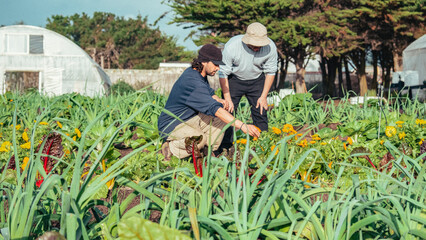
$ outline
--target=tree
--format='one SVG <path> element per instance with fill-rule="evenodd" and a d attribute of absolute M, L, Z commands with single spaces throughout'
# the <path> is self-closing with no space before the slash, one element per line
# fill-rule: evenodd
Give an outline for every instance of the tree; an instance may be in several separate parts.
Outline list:
<path fill-rule="evenodd" d="M 425 33 L 424 24 L 424 14 L 418 9 L 424 9 L 424 3 L 421 3 L 417 0 L 378 0 L 374 1 L 360 0 L 353 0 L 345 2 L 345 8 L 354 13 L 354 17 L 350 20 L 348 25 L 350 29 L 356 33 L 362 43 L 359 47 L 350 54 L 352 62 L 356 65 L 358 78 L 360 82 L 360 95 L 365 95 L 368 89 L 367 84 L 365 67 L 367 50 L 373 51 L 375 55 L 379 51 L 384 51 L 391 50 L 393 57 L 393 67 L 394 71 L 400 71 L 402 64 L 401 58 L 403 49 L 416 38 L 414 38 L 414 33 Z M 376 79 L 373 79 L 374 82 L 370 85 L 374 87 Z M 383 58 L 383 63 L 388 61 Z M 386 54 L 381 55 L 386 57 Z"/>
<path fill-rule="evenodd" d="M 83 48 L 92 58 L 102 66 L 106 68 L 124 68 L 153 69 L 158 68 L 159 63 L 165 61 L 191 61 L 194 56 L 194 52 L 185 51 L 183 47 L 177 46 L 176 41 L 173 37 L 165 36 L 158 28 L 154 29 L 148 26 L 147 17 L 143 18 L 139 15 L 136 19 L 128 18 L 118 17 L 111 13 L 95 12 L 92 18 L 84 13 L 82 15 L 76 14 L 68 16 L 55 15 L 48 19 L 48 23 L 45 27 L 67 37 Z"/>

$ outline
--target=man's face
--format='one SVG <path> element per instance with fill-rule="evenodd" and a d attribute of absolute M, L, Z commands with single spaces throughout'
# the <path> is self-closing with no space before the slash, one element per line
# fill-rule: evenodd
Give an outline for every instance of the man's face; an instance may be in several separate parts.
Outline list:
<path fill-rule="evenodd" d="M 260 46 L 256 46 L 248 44 L 247 43 L 247 47 L 255 52 L 256 52 L 260 51 L 261 47 Z"/>
<path fill-rule="evenodd" d="M 218 70 L 219 72 L 219 66 L 214 64 L 213 62 L 209 61 L 204 67 L 206 74 L 210 76 L 214 76 L 215 75 Z"/>

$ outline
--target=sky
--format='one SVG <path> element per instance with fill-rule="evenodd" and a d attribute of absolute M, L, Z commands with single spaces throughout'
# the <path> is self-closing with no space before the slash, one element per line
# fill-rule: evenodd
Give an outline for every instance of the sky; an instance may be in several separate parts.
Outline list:
<path fill-rule="evenodd" d="M 76 13 L 80 14 L 84 12 L 93 17 L 93 12 L 109 12 L 119 16 L 133 18 L 140 14 L 143 17 L 147 16 L 149 24 L 152 24 L 164 13 L 172 9 L 161 1 L 163 0 L 0 0 L 0 25 L 13 25 L 21 21 L 28 25 L 32 25 L 41 27 L 45 27 L 48 18 L 54 15 L 70 16 Z M 185 29 L 181 26 L 167 24 L 171 21 L 173 14 L 170 12 L 166 17 L 159 21 L 154 28 L 158 27 L 164 33 L 170 36 L 174 36 L 177 41 L 178 45 L 183 46 L 190 50 L 196 51 L 199 48 L 193 43 L 191 39 L 184 40 L 191 30 Z"/>

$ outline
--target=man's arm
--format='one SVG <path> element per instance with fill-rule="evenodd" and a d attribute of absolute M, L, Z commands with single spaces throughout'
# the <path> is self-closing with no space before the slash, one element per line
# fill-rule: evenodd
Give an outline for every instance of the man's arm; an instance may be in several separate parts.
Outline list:
<path fill-rule="evenodd" d="M 262 115 L 263 113 L 263 109 L 266 111 L 268 108 L 267 100 L 267 96 L 272 85 L 274 81 L 275 75 L 266 75 L 265 77 L 265 81 L 262 93 L 257 102 L 256 108 L 261 107 L 260 112 Z"/>
<path fill-rule="evenodd" d="M 224 108 L 226 109 L 224 110 L 228 109 L 229 105 L 227 101 L 218 97 L 217 95 L 213 95 L 212 98 L 217 101 L 217 102 L 222 103 L 223 107 Z"/>
<path fill-rule="evenodd" d="M 227 124 L 233 121 L 235 122 L 231 125 L 239 129 L 241 129 L 244 133 L 248 133 L 251 136 L 255 137 L 259 137 L 260 135 L 260 133 L 258 129 L 254 125 L 246 124 L 241 121 L 237 119 L 236 120 L 234 119 L 236 118 L 223 108 L 220 108 L 216 111 L 215 116 L 217 117 Z"/>
<path fill-rule="evenodd" d="M 232 113 L 234 110 L 234 106 L 231 97 L 229 89 L 229 85 L 228 78 L 219 78 L 219 80 L 222 91 L 223 96 L 227 104 L 227 107 L 224 106 L 225 110 Z"/>

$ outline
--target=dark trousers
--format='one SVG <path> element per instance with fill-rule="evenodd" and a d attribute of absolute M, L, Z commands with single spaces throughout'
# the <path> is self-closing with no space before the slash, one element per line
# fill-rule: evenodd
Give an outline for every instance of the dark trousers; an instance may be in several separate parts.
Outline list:
<path fill-rule="evenodd" d="M 265 75 L 261 74 L 257 79 L 249 80 L 239 80 L 236 76 L 232 75 L 229 76 L 228 80 L 231 98 L 234 105 L 235 116 L 238 110 L 238 106 L 242 96 L 246 96 L 250 105 L 251 115 L 253 122 L 253 124 L 261 129 L 261 131 L 268 131 L 268 122 L 267 113 L 264 109 L 262 114 L 260 114 L 260 107 L 256 108 L 257 101 L 261 95 L 264 87 L 265 79 Z M 220 149 L 227 148 L 231 147 L 233 142 L 233 136 L 234 128 L 231 127 L 226 130 Z"/>

